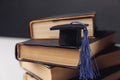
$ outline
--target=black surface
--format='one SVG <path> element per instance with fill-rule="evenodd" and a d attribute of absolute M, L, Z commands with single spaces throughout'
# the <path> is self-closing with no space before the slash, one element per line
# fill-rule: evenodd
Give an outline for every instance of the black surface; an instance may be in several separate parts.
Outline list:
<path fill-rule="evenodd" d="M 77 13 L 89 11 L 96 11 L 96 23 L 98 27 L 99 30 L 115 30 L 117 33 L 115 37 L 117 43 L 120 43 L 120 23 L 120 0 L 84 0 L 48 0 L 0 0 L 0 36 L 6 36 L 23 37 L 29 37 L 29 21 L 37 19 L 39 19 L 51 16 L 60 15 L 64 14 Z"/>

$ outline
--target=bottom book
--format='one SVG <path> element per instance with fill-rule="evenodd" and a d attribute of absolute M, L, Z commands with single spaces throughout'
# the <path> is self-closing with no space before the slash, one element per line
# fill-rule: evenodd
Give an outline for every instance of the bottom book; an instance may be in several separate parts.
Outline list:
<path fill-rule="evenodd" d="M 120 64 L 118 65 L 107 68 L 103 69 L 100 71 L 101 75 L 101 77 L 97 80 L 120 80 Z"/>
<path fill-rule="evenodd" d="M 35 75 L 31 73 L 26 72 L 24 75 L 24 80 L 42 80 L 42 79 Z"/>
<path fill-rule="evenodd" d="M 101 79 L 97 79 L 100 80 L 120 80 L 120 71 L 117 71 Z M 41 79 L 37 76 L 35 75 L 30 74 L 32 73 L 25 73 L 24 78 L 24 80 L 43 80 Z M 73 80 L 79 80 L 79 78 L 74 78 L 76 79 L 70 79 Z"/>
<path fill-rule="evenodd" d="M 120 71 L 118 71 L 108 76 L 101 80 L 120 80 Z"/>
<path fill-rule="evenodd" d="M 75 77 L 79 76 L 79 70 L 77 69 L 72 69 L 59 67 L 55 67 L 39 64 L 27 62 L 20 62 L 21 67 L 25 69 L 27 71 L 37 76 L 43 80 L 68 80 Z"/>

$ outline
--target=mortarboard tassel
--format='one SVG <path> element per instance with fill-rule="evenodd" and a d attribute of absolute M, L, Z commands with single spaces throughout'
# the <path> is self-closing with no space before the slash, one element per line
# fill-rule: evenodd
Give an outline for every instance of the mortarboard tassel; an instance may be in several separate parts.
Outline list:
<path fill-rule="evenodd" d="M 92 60 L 90 55 L 91 51 L 89 45 L 88 32 L 88 31 L 85 24 L 79 22 L 77 23 L 84 27 L 83 32 L 84 36 L 80 49 L 80 60 L 81 58 L 80 63 L 81 61 L 80 68 L 80 75 L 79 79 L 82 80 L 92 80 L 96 78 L 95 67 L 92 62 Z"/>

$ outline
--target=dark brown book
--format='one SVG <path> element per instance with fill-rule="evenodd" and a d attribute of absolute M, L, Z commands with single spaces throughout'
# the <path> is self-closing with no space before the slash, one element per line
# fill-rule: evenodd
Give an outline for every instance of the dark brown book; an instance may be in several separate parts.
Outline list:
<path fill-rule="evenodd" d="M 77 70 L 73 69 L 59 67 L 55 67 L 39 64 L 27 62 L 20 62 L 21 67 L 27 71 L 37 76 L 43 80 L 66 80 L 76 77 L 80 76 L 79 75 L 79 70 L 75 69 Z"/>
<path fill-rule="evenodd" d="M 100 76 L 96 79 L 93 80 L 120 80 L 120 64 L 116 66 L 114 66 L 100 70 Z M 75 78 L 69 80 L 79 80 L 79 77 Z"/>
<path fill-rule="evenodd" d="M 120 78 L 120 64 L 114 66 L 112 66 L 101 70 L 100 73 L 100 78 L 99 76 L 98 80 L 119 80 Z"/>
<path fill-rule="evenodd" d="M 19 42 L 16 46 L 16 57 L 18 60 L 25 61 L 35 62 L 38 63 L 47 64 L 59 66 L 68 67 L 76 68 L 80 65 L 79 60 L 80 51 L 78 47 L 69 46 L 68 48 L 68 46 L 64 46 L 64 47 L 59 45 L 58 42 L 58 40 L 28 40 L 28 41 L 20 43 Z M 101 32 L 101 31 L 96 34 L 96 38 L 91 40 L 90 41 L 91 52 L 91 56 L 94 56 L 96 54 L 109 46 L 114 43 L 114 33 L 110 31 L 111 32 L 107 31 L 105 31 Z"/>
<path fill-rule="evenodd" d="M 120 80 L 120 70 L 118 71 L 117 71 L 109 75 L 102 79 L 103 80 Z"/>
<path fill-rule="evenodd" d="M 97 80 L 120 80 L 120 67 L 119 69 L 120 66 L 115 66 L 107 69 L 106 70 L 105 68 L 106 72 L 103 70 L 101 70 L 102 75 L 101 73 L 101 75 L 102 76 L 96 79 Z M 39 79 L 41 78 L 31 73 L 25 73 L 25 75 L 24 80 L 41 80 L 43 79 Z M 76 78 L 70 79 L 68 80 L 79 80 L 79 77 Z M 108 71 L 112 70 L 112 72 L 111 73 Z"/>
<path fill-rule="evenodd" d="M 96 60 L 97 63 L 99 68 L 102 69 L 106 68 L 111 66 L 118 65 L 120 64 L 120 49 L 113 52 L 110 52 L 108 53 L 97 57 Z"/>
<path fill-rule="evenodd" d="M 72 22 L 84 22 L 82 23 L 88 24 L 88 28 L 87 26 L 89 33 L 88 35 L 91 37 L 94 37 L 95 25 L 95 18 L 94 20 L 95 16 L 95 12 L 90 12 L 88 13 L 84 13 L 72 15 L 67 15 L 59 16 L 51 17 L 43 19 L 38 20 L 34 20 L 30 22 L 30 35 L 32 39 L 58 39 L 59 37 L 59 31 L 52 31 L 51 32 L 50 27 L 58 25 L 69 24 Z"/>

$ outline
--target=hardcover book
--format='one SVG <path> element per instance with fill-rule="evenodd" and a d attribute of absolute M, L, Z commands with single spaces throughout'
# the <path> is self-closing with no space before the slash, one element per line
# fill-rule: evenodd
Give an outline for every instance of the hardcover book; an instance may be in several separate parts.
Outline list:
<path fill-rule="evenodd" d="M 36 75 L 42 79 L 45 80 L 67 80 L 72 78 L 76 76 L 79 76 L 79 72 L 78 68 L 77 70 L 66 68 L 51 66 L 34 63 L 28 62 L 23 62 L 21 61 L 20 63 L 22 68 L 23 68 L 27 71 Z M 105 80 L 113 77 L 114 78 L 113 76 L 116 76 L 114 77 L 118 76 L 118 73 L 120 73 L 120 71 L 118 71 L 114 74 L 111 74 L 111 76 L 107 76 L 107 77 L 104 76 L 109 75 L 107 71 L 107 74 L 106 72 L 108 69 L 109 68 L 111 69 L 110 73 L 112 71 L 111 67 L 115 66 L 119 66 L 120 68 L 120 56 L 119 58 L 120 54 L 120 48 L 119 50 L 115 50 L 115 47 L 111 47 L 108 49 L 114 48 L 115 51 L 113 51 L 103 54 L 105 55 L 101 55 L 97 57 L 96 56 L 96 61 L 98 65 L 98 67 L 100 71 L 100 76 L 99 76 L 100 78 L 105 77 L 105 78 L 106 79 L 102 79 Z M 67 75 L 64 75 L 65 74 Z"/>
<path fill-rule="evenodd" d="M 117 71 L 113 73 L 110 74 L 101 80 L 120 80 L 120 70 L 118 71 Z"/>
<path fill-rule="evenodd" d="M 101 75 L 101 77 L 97 80 L 119 80 L 120 78 L 120 73 L 119 75 L 120 71 L 120 64 L 117 65 L 103 69 L 100 71 Z"/>
<path fill-rule="evenodd" d="M 97 57 L 96 60 L 98 67 L 101 69 L 107 68 L 112 66 L 119 65 L 120 63 L 120 47 L 118 50 L 109 52 L 108 53 Z M 111 49 L 111 48 L 110 47 L 110 49 Z"/>
<path fill-rule="evenodd" d="M 51 17 L 39 20 L 34 20 L 30 22 L 30 35 L 32 39 L 58 39 L 59 37 L 59 31 L 50 31 L 50 27 L 58 25 L 69 24 L 72 22 L 81 22 L 85 24 L 88 24 L 88 28 L 87 26 L 89 33 L 89 37 L 94 37 L 95 23 L 94 24 L 95 20 L 95 12 L 90 12 L 86 13 L 77 14 L 69 15 L 64 15 Z M 83 37 L 83 34 L 82 35 Z"/>
<path fill-rule="evenodd" d="M 115 66 L 101 70 L 100 73 L 101 73 L 101 77 L 100 77 L 97 79 L 95 80 L 120 80 L 120 66 L 118 65 L 119 66 Z M 24 80 L 44 80 L 42 79 L 41 78 L 37 76 L 32 73 L 27 72 L 28 73 L 25 73 L 24 77 L 25 75 Z M 69 79 L 70 80 L 79 80 L 78 76 L 77 78 Z M 110 73 L 110 71 L 111 71 L 111 72 Z"/>
<path fill-rule="evenodd" d="M 18 60 L 25 61 L 35 62 L 37 63 L 48 64 L 53 65 L 66 67 L 77 68 L 80 64 L 79 59 L 80 61 L 79 57 L 80 53 L 79 47 L 67 46 L 61 46 L 58 44 L 58 40 L 30 40 L 20 43 L 19 42 L 16 46 L 16 57 Z M 112 44 L 114 44 L 114 32 L 105 31 L 101 31 L 96 34 L 96 38 L 91 40 L 90 41 L 91 52 L 91 56 L 93 56 L 102 50 L 106 48 Z"/>
<path fill-rule="evenodd" d="M 24 75 L 24 80 L 42 80 L 42 79 L 35 75 L 29 72 L 26 72 Z"/>
<path fill-rule="evenodd" d="M 64 68 L 60 67 L 56 67 L 50 66 L 39 64 L 27 62 L 20 62 L 21 67 L 27 71 L 39 77 L 41 78 L 39 79 L 46 80 L 66 80 L 76 77 L 80 76 L 79 75 L 79 70 Z"/>
<path fill-rule="evenodd" d="M 52 80 L 54 80 L 54 78 L 51 78 L 53 77 L 57 77 L 57 80 L 62 79 L 60 80 L 65 80 L 63 79 L 67 80 L 72 78 L 76 76 L 79 76 L 79 72 L 78 68 L 77 70 L 66 68 L 51 66 L 44 65 L 35 63 L 27 62 L 22 62 L 21 60 L 20 64 L 21 62 L 21 67 L 28 71 L 29 72 L 36 75 L 37 76 L 44 80 L 44 79 L 47 80 L 49 79 L 45 79 L 46 77 Z M 103 78 L 113 72 L 114 72 L 113 69 L 117 71 L 117 73 L 120 69 L 119 67 L 118 69 L 118 66 L 119 66 L 120 67 L 120 48 L 118 47 L 112 46 L 110 47 L 106 49 L 105 48 L 106 52 L 103 52 L 105 51 L 99 53 L 100 55 L 96 57 L 96 61 L 98 65 L 97 64 L 99 71 L 100 69 L 100 76 L 98 77 Z M 112 70 L 108 72 L 110 73 L 107 72 L 109 68 L 109 70 Z M 67 74 L 65 75 L 60 75 L 61 74 Z M 56 75 L 54 76 L 54 73 L 56 73 Z M 51 71 L 51 73 L 47 72 L 50 71 Z M 50 77 L 48 77 L 48 76 L 49 73 L 49 76 L 52 76 Z M 61 76 L 59 77 L 58 77 L 59 75 Z M 117 66 L 117 67 L 116 67 L 113 66 Z M 115 67 L 116 69 L 114 69 Z"/>
<path fill-rule="evenodd" d="M 101 73 L 99 78 L 95 79 L 96 80 L 120 80 L 120 65 L 116 65 L 118 66 L 114 66 L 100 70 L 100 74 Z M 72 80 L 79 80 L 78 76 L 77 78 L 69 79 Z"/>

